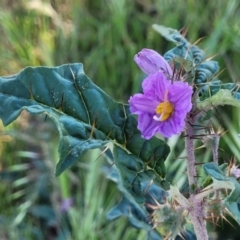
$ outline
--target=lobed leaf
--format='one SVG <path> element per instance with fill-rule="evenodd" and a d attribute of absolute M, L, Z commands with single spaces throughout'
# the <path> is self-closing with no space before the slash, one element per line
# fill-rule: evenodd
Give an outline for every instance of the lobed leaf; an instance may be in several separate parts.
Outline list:
<path fill-rule="evenodd" d="M 7 125 L 16 119 L 23 110 L 27 111 L 31 114 L 45 114 L 55 122 L 59 133 L 59 152 L 60 158 L 56 167 L 56 174 L 57 176 L 77 161 L 90 149 L 99 148 L 103 149 L 108 142 L 114 143 L 113 150 L 114 161 L 122 178 L 125 187 L 136 198 L 138 202 L 142 202 L 144 194 L 139 186 L 141 182 L 152 180 L 163 188 L 168 189 L 168 183 L 164 180 L 165 172 L 164 162 L 169 152 L 169 147 L 162 141 L 156 138 L 149 140 L 142 139 L 140 133 L 137 129 L 137 121 L 130 113 L 128 105 L 113 101 L 110 97 L 92 82 L 84 73 L 82 64 L 69 64 L 51 68 L 45 67 L 30 67 L 26 68 L 16 75 L 0 78 L 0 116 L 4 124 Z"/>

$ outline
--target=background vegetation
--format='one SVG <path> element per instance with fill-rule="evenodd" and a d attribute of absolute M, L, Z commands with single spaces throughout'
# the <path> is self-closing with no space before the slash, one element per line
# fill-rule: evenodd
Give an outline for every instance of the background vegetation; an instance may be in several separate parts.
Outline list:
<path fill-rule="evenodd" d="M 52 66 L 81 61 L 85 67 L 85 71 L 90 78 L 116 100 L 126 102 L 129 96 L 140 89 L 142 74 L 133 61 L 134 55 L 144 47 L 154 49 L 163 54 L 173 46 L 154 31 L 150 26 L 155 23 L 177 29 L 187 28 L 187 38 L 193 43 L 200 39 L 198 45 L 219 62 L 221 69 L 224 69 L 219 78 L 224 82 L 232 81 L 238 83 L 240 74 L 240 30 L 239 26 L 240 2 L 236 0 L 225 1 L 225 0 L 202 1 L 188 0 L 184 1 L 170 0 L 104 0 L 100 1 L 88 0 L 21 0 L 17 1 L 1 0 L 0 13 L 0 32 L 1 36 L 0 47 L 0 76 L 18 73 L 23 67 L 43 65 Z M 84 161 L 77 164 L 58 178 L 54 178 L 54 167 L 57 160 L 57 132 L 53 123 L 44 116 L 33 117 L 23 113 L 18 121 L 4 129 L 1 125 L 0 148 L 0 175 L 1 179 L 0 190 L 0 239 L 99 239 L 145 239 L 146 232 L 130 228 L 125 218 L 121 218 L 115 222 L 108 222 L 105 217 L 107 211 L 122 198 L 113 183 L 104 177 L 104 159 L 98 157 L 100 153 L 95 151 L 87 154 Z M 220 153 L 221 162 L 229 162 L 232 157 L 240 163 L 240 113 L 234 108 L 216 109 L 215 125 L 229 131 L 221 139 L 221 148 L 225 150 Z M 184 186 L 185 178 L 185 162 L 178 157 L 184 156 L 183 147 L 183 138 L 173 137 L 167 141 L 173 150 L 167 161 L 167 168 L 178 169 L 177 173 L 167 177 L 174 183 L 178 182 L 179 186 Z M 230 225 L 224 226 L 224 231 L 220 232 L 222 239 L 237 239 L 237 229 L 228 231 Z M 199 150 L 199 162 L 207 161 L 211 156 L 211 150 Z M 212 237 L 216 238 L 215 224 L 209 224 Z M 66 209 L 66 200 L 69 200 L 71 207 Z M 222 226 L 221 220 L 218 225 Z"/>

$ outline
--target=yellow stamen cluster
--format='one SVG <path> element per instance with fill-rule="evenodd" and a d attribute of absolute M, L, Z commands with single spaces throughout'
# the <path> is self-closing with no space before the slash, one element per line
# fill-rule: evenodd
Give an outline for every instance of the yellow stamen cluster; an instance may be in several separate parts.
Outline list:
<path fill-rule="evenodd" d="M 168 90 L 166 90 L 164 97 L 164 102 L 159 103 L 159 104 L 155 110 L 155 112 L 159 115 L 161 116 L 158 117 L 154 116 L 154 119 L 160 121 L 165 121 L 170 118 L 171 114 L 172 114 L 174 109 L 173 105 L 169 102 L 167 96 L 168 98 Z"/>
<path fill-rule="evenodd" d="M 173 111 L 173 107 L 171 103 L 169 102 L 163 102 L 159 104 L 155 110 L 157 114 L 161 115 L 160 116 L 159 120 L 161 121 L 165 121 L 165 120 L 169 119 L 169 118 L 171 115 Z"/>

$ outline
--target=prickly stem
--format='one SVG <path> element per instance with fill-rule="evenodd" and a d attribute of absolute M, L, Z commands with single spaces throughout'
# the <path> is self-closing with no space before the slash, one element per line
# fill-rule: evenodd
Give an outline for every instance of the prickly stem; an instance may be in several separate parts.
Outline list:
<path fill-rule="evenodd" d="M 187 153 L 187 171 L 188 179 L 190 190 L 196 189 L 197 185 L 196 175 L 197 175 L 195 163 L 194 144 L 194 140 L 193 138 L 194 134 L 194 130 L 192 125 L 191 122 L 190 116 L 188 116 L 188 120 L 190 121 L 186 121 L 186 125 L 185 132 L 186 132 L 185 145 Z"/>
<path fill-rule="evenodd" d="M 191 194 L 189 200 L 191 204 L 192 207 L 189 211 L 189 215 L 194 228 L 194 230 L 198 240 L 207 240 L 208 236 L 206 226 L 206 222 L 204 218 L 204 212 L 203 199 L 196 199 L 194 195 L 198 193 L 197 179 L 196 176 L 197 176 L 195 156 L 194 149 L 194 130 L 193 125 L 194 127 L 194 121 L 191 117 L 191 113 L 190 113 L 187 118 L 185 131 L 186 135 L 185 142 L 185 146 L 187 154 L 187 171 L 189 186 Z"/>

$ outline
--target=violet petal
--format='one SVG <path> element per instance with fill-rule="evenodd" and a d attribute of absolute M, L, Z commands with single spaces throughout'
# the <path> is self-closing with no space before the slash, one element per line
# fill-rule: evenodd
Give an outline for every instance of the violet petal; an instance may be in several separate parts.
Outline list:
<path fill-rule="evenodd" d="M 139 53 L 134 56 L 134 60 L 143 72 L 147 74 L 152 74 L 158 71 L 162 71 L 163 72 L 169 76 L 172 76 L 172 70 L 170 66 L 166 60 L 159 54 L 155 51 L 151 49 L 149 49 L 143 48 Z"/>

